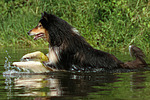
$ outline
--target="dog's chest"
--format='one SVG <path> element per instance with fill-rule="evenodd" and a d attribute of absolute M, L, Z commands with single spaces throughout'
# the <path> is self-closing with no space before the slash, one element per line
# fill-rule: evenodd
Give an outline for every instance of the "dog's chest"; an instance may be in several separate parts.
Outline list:
<path fill-rule="evenodd" d="M 54 64 L 56 64 L 59 60 L 59 48 L 57 47 L 54 48 L 50 47 L 49 50 L 49 55 L 48 53 L 49 59 L 49 61 Z"/>

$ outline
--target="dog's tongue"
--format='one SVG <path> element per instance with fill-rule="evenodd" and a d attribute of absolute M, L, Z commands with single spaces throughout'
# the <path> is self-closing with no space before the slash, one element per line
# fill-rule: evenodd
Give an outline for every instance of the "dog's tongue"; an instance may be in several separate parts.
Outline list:
<path fill-rule="evenodd" d="M 38 36 L 39 35 L 34 36 L 33 40 L 34 39 L 35 40 L 37 40 Z"/>
<path fill-rule="evenodd" d="M 36 40 L 40 37 L 44 36 L 44 34 L 42 33 L 38 33 L 40 34 L 35 35 L 33 39 Z"/>

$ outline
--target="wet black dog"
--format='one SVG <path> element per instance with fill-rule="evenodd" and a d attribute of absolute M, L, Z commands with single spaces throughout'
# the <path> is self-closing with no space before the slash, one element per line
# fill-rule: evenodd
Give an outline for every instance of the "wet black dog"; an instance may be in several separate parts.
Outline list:
<path fill-rule="evenodd" d="M 45 40 L 49 42 L 49 55 L 48 53 L 49 62 L 46 64 L 49 66 L 58 69 L 68 70 L 87 71 L 96 71 L 109 70 L 121 68 L 135 68 L 140 67 L 141 64 L 142 66 L 142 67 L 147 65 L 144 63 L 142 63 L 138 64 L 138 66 L 134 64 L 124 63 L 119 60 L 113 55 L 106 52 L 94 49 L 90 44 L 86 42 L 84 38 L 79 34 L 78 30 L 77 30 L 65 21 L 60 18 L 55 16 L 56 15 L 48 14 L 45 11 L 42 15 L 42 17 L 40 20 L 38 25 L 34 28 L 28 32 L 29 35 L 34 36 L 34 40 L 36 40 L 40 38 L 44 38 Z M 143 61 L 143 57 L 141 57 L 142 59 Z"/>

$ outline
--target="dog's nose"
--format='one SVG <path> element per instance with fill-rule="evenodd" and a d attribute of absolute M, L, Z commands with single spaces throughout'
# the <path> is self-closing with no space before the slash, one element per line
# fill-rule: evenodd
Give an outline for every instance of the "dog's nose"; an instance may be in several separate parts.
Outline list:
<path fill-rule="evenodd" d="M 31 30 L 26 33 L 29 35 L 30 35 Z"/>

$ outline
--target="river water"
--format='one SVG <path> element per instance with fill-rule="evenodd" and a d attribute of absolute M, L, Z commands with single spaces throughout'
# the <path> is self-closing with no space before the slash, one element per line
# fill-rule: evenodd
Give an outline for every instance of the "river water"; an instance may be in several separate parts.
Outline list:
<path fill-rule="evenodd" d="M 12 62 L 17 61 L 25 54 L 39 50 L 45 53 L 49 52 L 48 51 L 47 49 L 40 49 L 30 48 L 26 49 L 16 48 L 1 48 L 0 53 L 1 60 L 0 61 L 0 95 L 0 99 L 3 100 L 149 100 L 150 98 L 150 71 L 146 70 L 146 71 L 131 72 L 117 73 L 92 73 L 60 72 L 51 72 L 47 74 L 38 75 L 38 74 L 25 75 L 17 74 L 6 75 L 2 74 L 6 71 L 11 70 L 12 66 L 11 67 Z M 129 54 L 128 55 L 124 54 L 120 54 L 116 56 L 123 61 L 126 61 L 130 59 Z"/>

